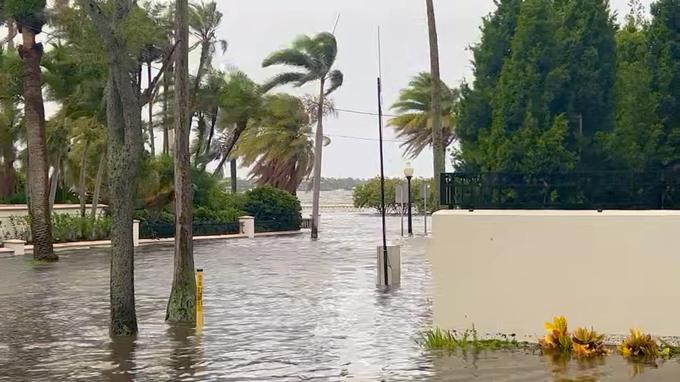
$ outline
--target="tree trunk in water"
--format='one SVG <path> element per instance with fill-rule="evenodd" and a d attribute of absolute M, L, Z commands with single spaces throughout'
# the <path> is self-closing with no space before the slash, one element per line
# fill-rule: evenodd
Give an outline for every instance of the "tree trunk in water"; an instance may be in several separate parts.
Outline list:
<path fill-rule="evenodd" d="M 87 154 L 89 147 L 90 142 L 86 140 L 84 150 L 81 157 L 81 164 L 79 182 L 79 189 L 80 211 L 80 216 L 85 218 L 86 210 L 86 178 L 87 158 Z"/>
<path fill-rule="evenodd" d="M 132 223 L 133 215 L 132 211 L 140 155 L 142 150 L 141 111 L 134 88 L 130 80 L 130 76 L 120 62 L 114 61 L 109 66 L 108 101 L 107 106 L 108 138 L 107 143 L 110 202 L 110 208 L 112 217 L 111 240 L 111 278 L 110 282 L 111 316 L 110 334 L 116 336 L 128 336 L 136 334 L 138 330 L 136 316 L 134 288 L 134 253 Z"/>
<path fill-rule="evenodd" d="M 193 254 L 192 221 L 192 196 L 190 162 L 190 117 L 189 100 L 188 41 L 189 37 L 188 28 L 188 0 L 176 0 L 176 33 L 177 39 L 175 89 L 175 206 L 176 220 L 174 270 L 171 294 L 168 303 L 166 317 L 166 321 L 192 323 L 196 322 L 196 286 Z"/>
<path fill-rule="evenodd" d="M 43 45 L 35 42 L 35 36 L 30 28 L 26 27 L 22 29 L 23 44 L 18 48 L 23 64 L 23 73 L 26 137 L 29 158 L 28 165 L 28 177 L 30 200 L 31 229 L 34 246 L 34 256 L 35 260 L 52 261 L 59 260 L 53 250 L 51 221 L 49 210 L 48 158 L 47 153 L 44 104 L 42 94 L 42 83 L 40 62 L 43 54 Z"/>
<path fill-rule="evenodd" d="M 153 123 L 153 98 L 149 100 L 148 107 L 148 129 L 150 145 L 151 157 L 155 157 L 155 139 Z M 148 70 L 147 72 L 149 84 L 151 84 L 152 79 L 152 63 L 148 61 Z"/>
<path fill-rule="evenodd" d="M 236 159 L 232 159 L 230 162 L 230 170 L 231 186 L 231 190 L 232 194 L 236 194 L 237 192 L 237 164 Z"/>
<path fill-rule="evenodd" d="M 438 209 L 440 202 L 440 181 L 441 175 L 445 170 L 445 149 L 443 140 L 442 121 L 441 88 L 438 41 L 436 22 L 433 0 L 426 0 L 429 36 L 432 86 L 432 130 L 434 183 L 434 191 L 435 209 Z"/>
<path fill-rule="evenodd" d="M 323 140 L 323 121 L 324 91 L 325 82 L 322 78 L 320 85 L 320 91 L 317 115 L 317 129 L 315 137 L 314 167 L 313 192 L 313 203 L 311 235 L 311 239 L 318 239 L 319 225 L 319 214 L 320 192 L 321 168 L 322 162 Z"/>
<path fill-rule="evenodd" d="M 102 153 L 98 167 L 93 197 L 92 201 L 91 212 L 91 219 L 94 220 L 97 218 L 97 210 L 98 208 L 103 174 L 106 164 L 106 155 Z"/>

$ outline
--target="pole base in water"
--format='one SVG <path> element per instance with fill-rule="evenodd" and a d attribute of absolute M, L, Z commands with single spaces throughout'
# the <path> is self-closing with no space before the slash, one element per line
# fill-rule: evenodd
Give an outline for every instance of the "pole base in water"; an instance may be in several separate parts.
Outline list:
<path fill-rule="evenodd" d="M 396 286 L 400 285 L 400 271 L 401 265 L 400 246 L 391 246 L 387 246 L 388 257 L 387 266 L 388 272 L 387 283 L 385 283 L 384 251 L 382 246 L 377 247 L 377 287 L 392 286 Z"/>

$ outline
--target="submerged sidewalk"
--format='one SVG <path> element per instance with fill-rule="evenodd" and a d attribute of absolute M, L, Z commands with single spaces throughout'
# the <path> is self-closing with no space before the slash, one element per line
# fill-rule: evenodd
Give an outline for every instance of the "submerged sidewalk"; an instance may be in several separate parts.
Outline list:
<path fill-rule="evenodd" d="M 55 243 L 54 248 L 55 252 L 66 252 L 74 250 L 84 250 L 96 248 L 108 248 L 111 244 L 110 240 L 102 240 L 100 241 L 85 241 L 62 243 Z M 231 234 L 227 235 L 197 236 L 193 238 L 194 242 L 218 241 L 225 240 L 248 239 L 247 234 Z M 174 238 L 165 238 L 161 239 L 139 239 L 139 247 L 148 247 L 158 245 L 172 245 L 174 242 Z M 267 232 L 259 233 L 255 233 L 255 238 L 267 237 L 290 236 L 295 236 L 303 234 L 306 230 L 300 230 L 296 231 Z M 25 250 L 25 255 L 32 255 L 33 251 L 33 245 L 26 245 Z M 9 251 L 0 251 L 0 258 L 15 256 Z"/>

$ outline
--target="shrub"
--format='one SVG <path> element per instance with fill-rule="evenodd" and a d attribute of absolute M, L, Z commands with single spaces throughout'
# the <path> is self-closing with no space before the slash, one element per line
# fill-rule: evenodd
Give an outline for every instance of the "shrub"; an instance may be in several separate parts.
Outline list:
<path fill-rule="evenodd" d="M 631 329 L 630 334 L 618 348 L 618 349 L 622 356 L 634 358 L 656 358 L 659 353 L 659 348 L 657 342 L 653 339 L 651 335 L 642 333 L 639 329 Z"/>
<path fill-rule="evenodd" d="M 558 317 L 554 317 L 553 322 L 547 322 L 544 326 L 547 332 L 546 336 L 539 341 L 539 344 L 543 350 L 556 351 L 567 353 L 572 350 L 572 339 L 568 332 L 567 321 L 565 317 L 560 316 Z"/>
<path fill-rule="evenodd" d="M 256 230 L 262 232 L 284 231 L 291 230 L 299 230 L 301 225 L 301 208 L 299 200 L 294 196 L 284 191 L 269 186 L 265 186 L 248 191 L 245 195 L 245 203 L 243 209 L 245 213 L 255 218 Z"/>
<path fill-rule="evenodd" d="M 194 211 L 193 219 L 194 223 L 199 222 L 224 223 L 231 223 L 238 222 L 239 217 L 242 215 L 241 211 L 236 209 L 231 208 L 227 209 L 219 210 L 213 210 L 203 207 L 197 207 Z"/>
<path fill-rule="evenodd" d="M 574 332 L 572 338 L 573 354 L 579 358 L 588 358 L 606 355 L 610 352 L 608 350 L 604 345 L 604 335 L 600 335 L 592 329 L 580 328 Z"/>

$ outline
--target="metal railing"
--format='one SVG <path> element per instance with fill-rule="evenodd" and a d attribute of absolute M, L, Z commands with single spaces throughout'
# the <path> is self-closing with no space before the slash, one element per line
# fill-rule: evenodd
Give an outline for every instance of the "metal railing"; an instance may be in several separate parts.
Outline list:
<path fill-rule="evenodd" d="M 509 173 L 481 173 L 464 172 L 442 174 L 440 186 L 440 204 L 449 208 L 474 209 L 616 209 L 634 210 L 655 209 L 680 209 L 680 177 L 675 174 L 660 172 L 584 172 L 531 174 Z"/>
<path fill-rule="evenodd" d="M 214 222 L 195 222 L 192 224 L 193 236 L 208 236 L 232 234 L 238 234 L 242 232 L 239 222 L 230 223 Z M 172 238 L 175 234 L 175 227 L 174 223 L 155 222 L 143 221 L 140 224 L 140 238 L 145 239 L 153 239 Z"/>

